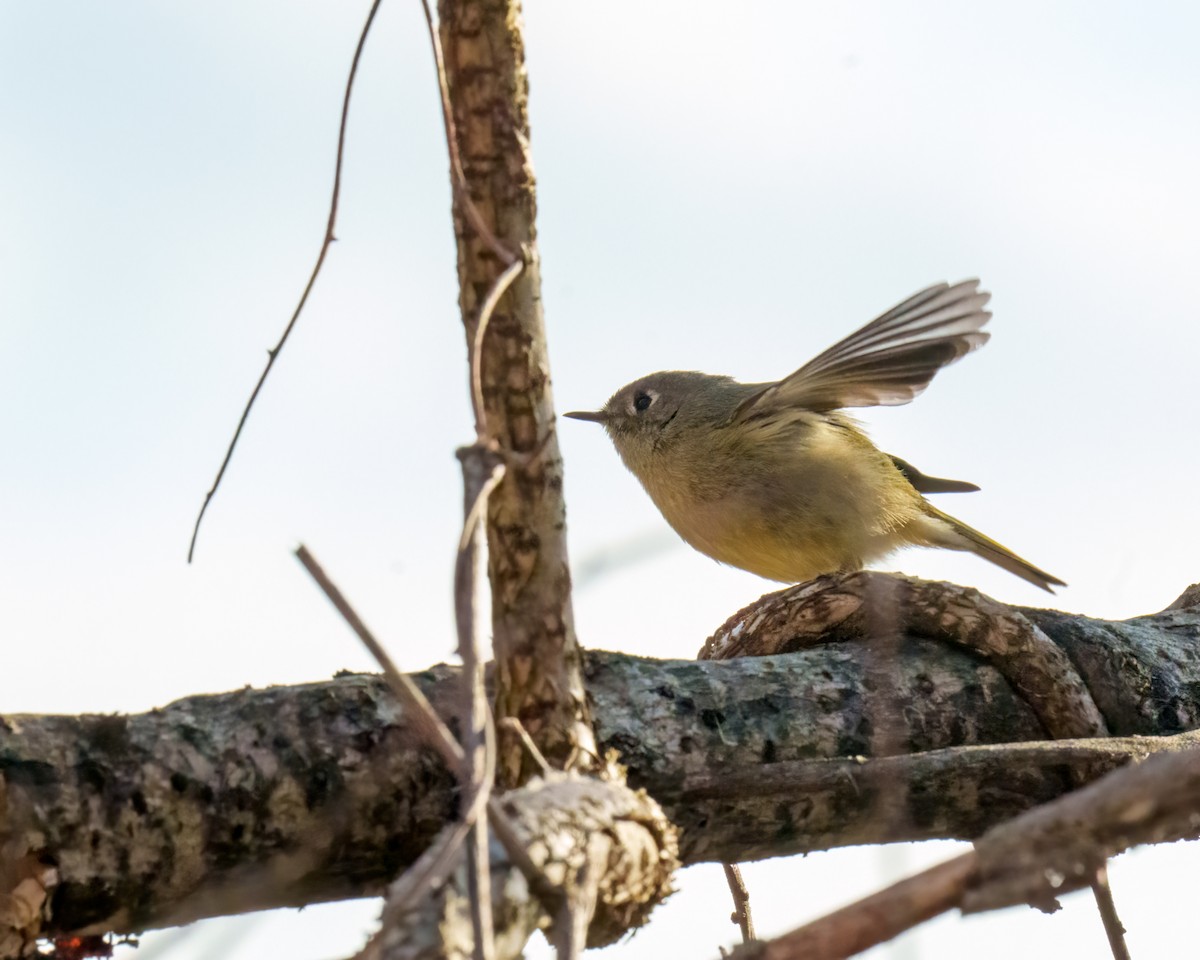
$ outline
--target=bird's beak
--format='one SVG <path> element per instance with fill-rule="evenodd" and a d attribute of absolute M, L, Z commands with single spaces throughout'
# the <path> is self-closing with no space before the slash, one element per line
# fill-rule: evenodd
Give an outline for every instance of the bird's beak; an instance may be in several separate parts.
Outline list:
<path fill-rule="evenodd" d="M 607 415 L 602 411 L 575 411 L 564 413 L 565 417 L 586 421 L 602 423 L 607 419 Z"/>

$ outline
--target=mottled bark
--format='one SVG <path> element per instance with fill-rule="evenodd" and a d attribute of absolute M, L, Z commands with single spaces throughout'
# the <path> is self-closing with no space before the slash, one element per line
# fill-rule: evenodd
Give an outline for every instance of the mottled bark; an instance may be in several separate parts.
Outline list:
<path fill-rule="evenodd" d="M 325 684 L 189 698 L 152 713 L 127 717 L 10 717 L 0 722 L 0 770 L 4 791 L 0 837 L 6 862 L 55 868 L 48 931 L 140 930 L 201 917 L 379 893 L 455 814 L 457 784 L 432 755 L 422 749 L 379 679 L 349 675 Z M 869 640 L 844 642 L 780 655 L 723 662 L 659 661 L 595 652 L 586 655 L 588 688 L 596 711 L 601 749 L 617 749 L 632 785 L 645 787 L 680 829 L 683 862 L 746 860 L 850 844 L 941 837 L 969 837 L 1068 790 L 1074 778 L 1144 757 L 1160 741 L 1135 739 L 1023 744 L 1006 758 L 1001 747 L 958 751 L 954 747 L 1046 739 L 1040 720 L 995 668 L 968 652 L 918 637 L 902 637 L 889 692 L 907 706 L 893 718 L 904 756 L 870 760 L 873 712 L 863 682 L 873 666 Z M 1027 610 L 1067 653 L 1117 736 L 1173 734 L 1192 726 L 1200 708 L 1200 611 L 1190 608 L 1118 623 Z M 442 667 L 415 677 L 445 717 L 457 700 L 456 672 Z M 879 820 L 876 801 L 900 782 L 906 786 L 904 818 Z"/>
<path fill-rule="evenodd" d="M 493 600 L 493 629 L 497 663 L 496 710 L 498 718 L 517 716 L 552 763 L 589 762 L 596 752 L 582 684 L 580 654 L 574 630 L 565 539 L 562 462 L 553 428 L 554 417 L 540 295 L 540 271 L 535 232 L 535 183 L 529 149 L 528 94 L 519 4 L 513 0 L 443 0 L 439 4 L 440 30 L 459 149 L 468 192 L 483 222 L 510 251 L 526 260 L 525 269 L 503 296 L 486 330 L 480 374 L 488 434 L 508 456 L 506 479 L 490 498 L 487 523 L 489 576 Z M 505 266 L 490 245 L 472 229 L 457 197 L 454 210 L 462 314 L 470 350 L 481 302 Z M 512 785 L 535 771 L 524 752 L 512 742 L 501 754 L 500 779 Z"/>

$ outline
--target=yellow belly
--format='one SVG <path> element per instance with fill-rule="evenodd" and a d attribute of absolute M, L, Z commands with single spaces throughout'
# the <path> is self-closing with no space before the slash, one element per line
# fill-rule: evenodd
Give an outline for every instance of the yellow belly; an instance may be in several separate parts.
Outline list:
<path fill-rule="evenodd" d="M 776 581 L 798 583 L 826 573 L 859 569 L 906 544 L 928 542 L 925 529 L 930 521 L 920 496 L 887 459 L 864 438 L 822 422 L 810 426 L 801 449 L 794 446 L 748 450 L 738 457 L 713 456 L 703 487 L 682 481 L 683 472 L 664 458 L 654 476 L 642 480 L 666 520 L 690 545 L 716 560 Z"/>

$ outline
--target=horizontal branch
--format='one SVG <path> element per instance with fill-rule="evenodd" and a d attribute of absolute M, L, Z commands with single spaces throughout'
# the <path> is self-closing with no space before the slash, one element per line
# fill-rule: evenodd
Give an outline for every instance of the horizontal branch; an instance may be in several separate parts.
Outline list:
<path fill-rule="evenodd" d="M 954 907 L 970 913 L 1027 903 L 1049 910 L 1058 909 L 1057 896 L 1094 884 L 1107 859 L 1136 845 L 1200 838 L 1200 753 L 1197 734 L 1163 738 L 1164 751 L 1131 768 L 1116 771 L 1084 788 L 995 827 L 976 840 L 975 849 L 905 879 L 775 939 L 737 949 L 736 960 L 833 960 L 859 953 Z"/>
<path fill-rule="evenodd" d="M 1145 755 L 1159 744 L 1141 737 L 1181 732 L 1200 715 L 1200 611 L 1189 607 L 1117 624 L 1035 610 L 1024 612 L 1067 652 L 1117 738 L 990 749 L 982 745 L 1047 739 L 1040 721 L 997 670 L 965 651 L 914 636 L 901 637 L 889 681 L 888 697 L 906 706 L 894 720 L 895 756 L 864 761 L 872 742 L 869 643 L 846 641 L 787 654 L 721 662 L 659 661 L 592 651 L 584 664 L 601 747 L 618 751 L 633 787 L 645 787 L 680 829 L 683 862 L 748 860 L 850 844 L 944 837 L 974 838 L 989 827 L 1069 790 L 1073 782 Z M 5 862 L 43 864 L 54 878 L 47 932 L 135 931 L 217 915 L 378 894 L 456 814 L 457 784 L 433 753 L 421 748 L 409 721 L 378 678 L 351 674 L 323 684 L 195 697 L 137 716 L 0 717 L 0 826 Z M 457 695 L 455 670 L 439 667 L 413 676 L 442 716 L 452 718 Z M 900 780 L 908 785 L 901 817 L 878 817 L 878 802 Z"/>

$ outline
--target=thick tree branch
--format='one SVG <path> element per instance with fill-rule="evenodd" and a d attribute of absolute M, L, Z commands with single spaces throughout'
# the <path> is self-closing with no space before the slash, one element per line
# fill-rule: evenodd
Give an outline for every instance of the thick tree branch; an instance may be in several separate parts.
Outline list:
<path fill-rule="evenodd" d="M 1069 790 L 1075 777 L 1086 778 L 1177 744 L 1152 737 L 1179 732 L 1200 712 L 1200 612 L 1188 607 L 1120 623 L 1035 611 L 1023 612 L 1066 651 L 1118 738 L 998 745 L 1045 738 L 1040 720 L 995 668 L 963 650 L 918 637 L 901 637 L 890 684 L 908 706 L 898 718 L 897 744 L 911 754 L 869 759 L 872 715 L 861 684 L 871 665 L 869 637 L 784 654 L 725 662 L 657 661 L 600 652 L 586 655 L 586 672 L 602 749 L 617 749 L 633 786 L 645 787 L 679 828 L 684 862 L 749 860 L 849 844 L 943 837 L 975 838 L 991 827 Z M 456 815 L 457 783 L 433 753 L 420 747 L 410 721 L 375 676 L 346 676 L 325 684 L 189 698 L 148 714 L 125 717 L 10 717 L 0 720 L 3 864 L 48 868 L 50 918 L 44 932 L 135 931 L 209 916 L 380 893 Z M 443 718 L 453 718 L 458 699 L 456 671 L 439 668 L 413 676 Z M 876 815 L 879 795 L 906 783 L 904 817 L 884 821 Z"/>

